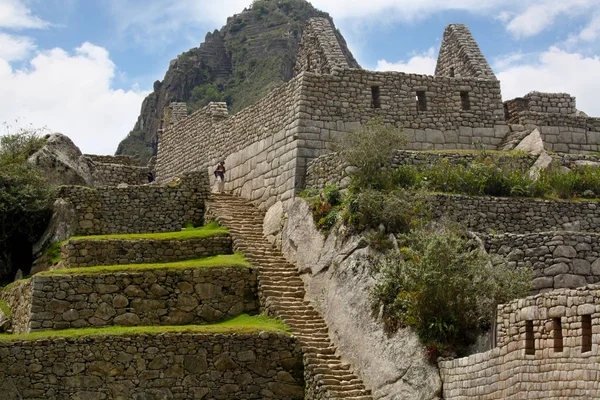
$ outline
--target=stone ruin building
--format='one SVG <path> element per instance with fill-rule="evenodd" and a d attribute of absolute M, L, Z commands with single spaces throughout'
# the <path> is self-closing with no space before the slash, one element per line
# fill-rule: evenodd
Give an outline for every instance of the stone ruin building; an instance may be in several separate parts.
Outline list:
<path fill-rule="evenodd" d="M 169 325 L 216 322 L 241 313 L 262 311 L 286 321 L 295 336 L 267 333 L 230 336 L 171 333 L 165 335 L 18 342 L 19 352 L 0 340 L 0 390 L 12 399 L 46 398 L 101 399 L 110 398 L 335 399 L 363 400 L 382 398 L 509 399 L 600 398 L 598 363 L 600 359 L 600 209 L 595 202 L 563 201 L 433 194 L 427 198 L 437 214 L 460 220 L 480 236 L 488 253 L 504 255 L 513 266 L 528 265 L 534 268 L 533 295 L 499 306 L 489 350 L 463 358 L 439 362 L 439 371 L 425 363 L 391 377 L 378 367 L 402 363 L 392 346 L 379 353 L 357 350 L 356 341 L 380 350 L 380 337 L 365 330 L 363 321 L 345 335 L 343 318 L 371 318 L 357 315 L 355 302 L 340 301 L 332 313 L 330 305 L 306 300 L 305 286 L 317 268 L 294 253 L 321 251 L 311 241 L 285 246 L 273 239 L 281 226 L 268 226 L 265 214 L 292 217 L 298 191 L 346 181 L 345 167 L 331 149 L 336 139 L 374 118 L 404 130 L 408 149 L 396 155 L 393 165 L 431 163 L 444 159 L 469 161 L 470 154 L 450 151 L 463 149 L 524 150 L 519 162 L 538 167 L 557 161 L 566 166 L 600 164 L 600 120 L 577 111 L 574 97 L 563 93 L 532 93 L 503 103 L 500 84 L 467 27 L 453 24 L 446 28 L 434 76 L 351 68 L 327 19 L 310 19 L 303 34 L 294 77 L 249 108 L 230 116 L 225 103 L 212 103 L 188 116 L 182 103 L 174 103 L 168 108 L 157 141 L 156 184 L 119 187 L 112 181 L 95 188 L 71 186 L 60 189 L 72 222 L 67 236 L 177 231 L 192 221 L 215 220 L 229 228 L 229 234 L 186 241 L 128 240 L 68 240 L 61 246 L 64 274 L 34 276 L 0 293 L 12 310 L 15 333 L 99 326 Z M 253 266 L 232 269 L 121 272 L 117 280 L 113 274 L 68 275 L 69 269 L 104 265 L 175 261 L 196 256 L 227 254 L 242 251 Z M 210 195 L 213 166 L 223 158 L 227 167 L 226 191 L 236 196 Z M 122 160 L 91 157 L 113 176 L 128 165 Z M 52 367 L 39 359 L 62 360 Z M 340 287 L 351 296 L 356 287 Z M 133 173 L 136 182 L 144 177 Z"/>

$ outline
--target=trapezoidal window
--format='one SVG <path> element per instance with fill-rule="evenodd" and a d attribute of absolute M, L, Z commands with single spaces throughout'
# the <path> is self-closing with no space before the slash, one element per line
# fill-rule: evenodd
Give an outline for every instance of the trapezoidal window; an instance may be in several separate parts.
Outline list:
<path fill-rule="evenodd" d="M 533 327 L 533 322 L 532 320 L 529 320 L 525 321 L 525 354 L 530 355 L 534 355 L 535 353 L 535 347 Z"/>
<path fill-rule="evenodd" d="M 452 77 L 455 77 L 455 71 L 454 67 L 451 67 L 450 70 L 449 74 L 451 78 Z"/>
<path fill-rule="evenodd" d="M 381 108 L 380 90 L 380 86 L 371 86 L 372 102 L 372 108 L 377 109 Z"/>
<path fill-rule="evenodd" d="M 470 103 L 470 99 L 469 92 L 467 91 L 462 91 L 460 92 L 461 102 L 461 109 L 465 111 L 466 111 L 470 110 L 471 106 Z"/>
<path fill-rule="evenodd" d="M 592 332 L 591 315 L 583 315 L 582 318 L 582 350 L 581 348 L 582 353 L 591 351 L 592 347 Z"/>
<path fill-rule="evenodd" d="M 561 318 L 553 318 L 552 322 L 553 338 L 553 348 L 555 352 L 562 352 L 563 350 L 563 342 L 562 327 Z"/>
<path fill-rule="evenodd" d="M 427 100 L 426 96 L 425 91 L 417 91 L 416 94 L 417 107 L 417 111 L 427 111 Z"/>

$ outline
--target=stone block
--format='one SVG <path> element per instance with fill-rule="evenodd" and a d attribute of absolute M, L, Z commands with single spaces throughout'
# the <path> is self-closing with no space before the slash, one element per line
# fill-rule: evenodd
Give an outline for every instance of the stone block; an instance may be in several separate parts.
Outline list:
<path fill-rule="evenodd" d="M 565 288 L 576 288 L 587 285 L 587 281 L 584 277 L 576 275 L 568 274 L 564 274 L 555 276 L 554 281 L 554 289 Z"/>

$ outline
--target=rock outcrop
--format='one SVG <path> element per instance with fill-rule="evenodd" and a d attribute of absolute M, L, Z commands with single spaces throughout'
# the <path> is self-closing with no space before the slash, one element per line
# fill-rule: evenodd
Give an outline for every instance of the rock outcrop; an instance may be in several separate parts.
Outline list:
<path fill-rule="evenodd" d="M 39 168 L 40 173 L 44 176 L 49 183 L 57 186 L 62 185 L 94 186 L 94 179 L 95 167 L 93 161 L 83 155 L 78 147 L 67 136 L 57 133 L 46 135 L 46 143 L 42 148 L 29 157 L 28 162 Z"/>
<path fill-rule="evenodd" d="M 371 250 L 363 245 L 364 241 L 360 236 L 348 236 L 342 227 L 337 228 L 325 240 L 315 227 L 309 207 L 305 200 L 296 197 L 293 204 L 286 212 L 287 221 L 280 235 L 284 254 L 298 265 L 298 269 L 305 272 L 303 276 L 308 298 L 316 303 L 329 327 L 334 342 L 338 347 L 343 359 L 347 359 L 361 375 L 367 387 L 371 388 L 375 399 L 399 400 L 418 399 L 437 399 L 441 391 L 441 381 L 437 369 L 426 360 L 424 350 L 416 334 L 407 328 L 390 335 L 386 332 L 382 322 L 373 317 L 369 299 L 369 291 L 374 281 L 367 259 L 371 254 Z"/>
<path fill-rule="evenodd" d="M 229 18 L 223 28 L 207 34 L 203 44 L 180 55 L 172 61 L 163 80 L 155 82 L 153 92 L 143 102 L 140 115 L 132 131 L 119 145 L 116 154 L 138 156 L 144 164 L 156 151 L 156 135 L 161 126 L 164 110 L 171 102 L 186 102 L 191 112 L 213 101 L 226 101 L 231 111 L 236 112 L 254 103 L 275 87 L 292 78 L 302 32 L 306 21 L 314 17 L 324 17 L 330 19 L 329 15 L 316 9 L 305 0 L 259 0 L 241 13 Z M 359 68 L 340 33 L 335 31 L 350 67 Z"/>

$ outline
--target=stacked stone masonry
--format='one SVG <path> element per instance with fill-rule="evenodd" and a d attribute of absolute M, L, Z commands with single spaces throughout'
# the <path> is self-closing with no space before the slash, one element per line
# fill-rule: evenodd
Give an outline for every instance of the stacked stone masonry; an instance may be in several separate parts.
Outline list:
<path fill-rule="evenodd" d="M 191 324 L 214 323 L 246 313 L 254 314 L 258 312 L 256 274 L 251 268 L 231 267 L 171 270 L 167 269 L 158 269 L 139 271 L 127 270 L 95 274 L 69 274 L 67 269 L 64 274 L 32 277 L 30 283 L 22 283 L 3 295 L 12 309 L 15 322 L 13 328 L 15 333 L 26 333 L 44 330 L 76 329 L 91 327 L 102 327 L 114 325 L 130 326 L 184 325 Z"/>
<path fill-rule="evenodd" d="M 445 30 L 442 43 L 439 54 L 435 72 L 435 76 L 443 76 L 452 77 L 456 76 L 469 77 L 477 77 L 485 79 L 496 79 L 492 70 L 467 26 L 462 24 L 451 24 Z"/>
<path fill-rule="evenodd" d="M 61 259 L 65 268 L 88 267 L 92 266 L 171 262 L 232 253 L 232 243 L 231 238 L 227 233 L 210 237 L 167 240 L 138 239 L 134 240 L 104 239 L 95 240 L 91 239 L 85 239 L 69 240 L 61 245 Z"/>
<path fill-rule="evenodd" d="M 533 288 L 535 292 L 544 292 L 562 288 L 575 288 L 600 281 L 600 233 L 551 232 L 545 232 L 521 235 L 517 234 L 487 235 L 483 237 L 486 249 L 489 253 L 503 256 L 512 268 L 531 267 L 534 273 Z"/>
<path fill-rule="evenodd" d="M 59 196 L 72 204 L 76 212 L 77 220 L 76 235 L 161 232 L 178 231 L 190 223 L 197 225 L 202 222 L 204 209 L 204 201 L 208 194 L 208 180 L 205 172 L 183 174 L 180 182 L 172 184 L 119 187 L 89 188 L 76 186 L 62 187 Z"/>
<path fill-rule="evenodd" d="M 297 58 L 297 63 L 295 69 L 296 75 L 303 71 L 310 72 L 317 72 L 323 74 L 329 74 L 335 69 L 349 69 L 349 64 L 336 37 L 330 22 L 324 18 L 314 18 L 309 21 L 304 29 Z"/>
<path fill-rule="evenodd" d="M 142 185 L 148 183 L 148 168 L 146 167 L 121 165 L 117 164 L 110 164 L 96 163 L 96 174 L 99 178 L 96 186 L 116 186 L 124 184 L 127 185 Z"/>
<path fill-rule="evenodd" d="M 303 400 L 302 355 L 295 338 L 286 335 L 263 332 L 259 334 L 229 335 L 175 334 L 123 336 L 113 336 L 108 340 L 102 337 L 62 338 L 45 340 L 0 342 L 0 387 L 4 399 L 44 399 L 49 400 L 72 399 L 210 399 L 235 400 L 258 399 Z"/>
<path fill-rule="evenodd" d="M 444 398 L 448 400 L 457 399 L 544 399 L 553 398 L 586 399 L 598 398 L 600 394 L 597 366 L 599 362 L 600 286 L 591 285 L 583 288 L 557 290 L 518 300 L 498 307 L 497 328 L 497 347 L 489 351 L 464 358 L 439 362 L 443 384 Z"/>

